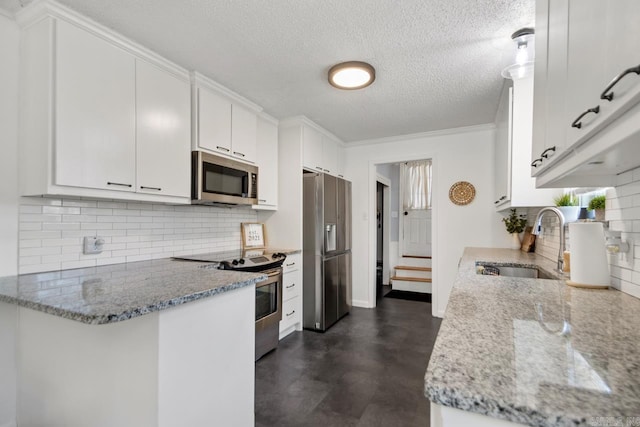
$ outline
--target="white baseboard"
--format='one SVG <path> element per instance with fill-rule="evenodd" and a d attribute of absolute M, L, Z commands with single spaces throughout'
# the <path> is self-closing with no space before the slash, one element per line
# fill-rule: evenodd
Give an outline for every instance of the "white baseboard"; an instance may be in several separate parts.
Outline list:
<path fill-rule="evenodd" d="M 439 311 L 434 314 L 434 317 L 443 318 L 444 316 L 444 311 Z"/>
<path fill-rule="evenodd" d="M 352 300 L 352 306 L 356 307 L 365 308 L 372 308 L 375 306 L 370 305 L 369 301 L 363 300 Z"/>

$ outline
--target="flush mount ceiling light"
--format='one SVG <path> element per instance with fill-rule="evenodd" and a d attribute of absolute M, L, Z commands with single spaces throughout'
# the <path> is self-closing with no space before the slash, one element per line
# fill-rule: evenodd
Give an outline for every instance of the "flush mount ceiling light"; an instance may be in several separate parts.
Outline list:
<path fill-rule="evenodd" d="M 504 78 L 513 79 L 524 77 L 533 66 L 534 60 L 534 29 L 528 27 L 515 31 L 511 37 L 517 47 L 515 63 L 507 67 L 502 71 L 502 75 Z"/>
<path fill-rule="evenodd" d="M 362 89 L 372 84 L 375 79 L 375 69 L 368 63 L 356 61 L 350 61 L 335 65 L 329 70 L 328 77 L 329 83 L 336 88 L 348 90 Z"/>

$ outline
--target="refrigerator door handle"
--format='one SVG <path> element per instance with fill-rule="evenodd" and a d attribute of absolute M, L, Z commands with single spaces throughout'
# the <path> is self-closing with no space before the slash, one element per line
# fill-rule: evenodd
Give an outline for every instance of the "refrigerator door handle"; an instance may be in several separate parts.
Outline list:
<path fill-rule="evenodd" d="M 335 251 L 337 247 L 336 240 L 337 234 L 337 228 L 336 224 L 325 224 L 325 253 Z"/>

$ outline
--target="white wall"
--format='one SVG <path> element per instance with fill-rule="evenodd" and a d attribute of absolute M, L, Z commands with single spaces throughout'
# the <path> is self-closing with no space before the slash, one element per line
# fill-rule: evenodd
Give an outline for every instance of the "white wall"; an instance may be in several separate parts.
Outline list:
<path fill-rule="evenodd" d="M 434 280 L 433 315 L 443 316 L 453 282 L 457 273 L 458 260 L 466 246 L 505 246 L 504 228 L 493 206 L 494 178 L 494 128 L 491 124 L 481 126 L 349 144 L 346 149 L 347 172 L 353 179 L 353 303 L 358 306 L 375 307 L 375 186 L 376 164 L 428 158 L 433 159 L 434 208 L 433 213 L 433 274 Z M 468 206 L 457 206 L 449 201 L 448 192 L 451 185 L 462 180 L 471 182 L 476 187 L 476 199 Z"/>
<path fill-rule="evenodd" d="M 17 115 L 18 95 L 18 63 L 19 33 L 17 25 L 0 10 L 0 154 L 0 276 L 16 274 L 17 268 L 18 209 L 17 184 L 17 139 L 18 119 Z M 16 395 L 15 338 L 16 306 L 7 306 L 0 310 L 1 317 L 0 322 L 0 381 L 0 427 L 16 426 Z"/>

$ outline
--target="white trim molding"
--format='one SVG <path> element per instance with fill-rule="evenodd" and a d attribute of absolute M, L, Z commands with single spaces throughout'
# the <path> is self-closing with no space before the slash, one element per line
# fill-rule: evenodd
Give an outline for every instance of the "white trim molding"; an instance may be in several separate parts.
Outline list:
<path fill-rule="evenodd" d="M 467 133 L 495 129 L 495 124 L 491 123 L 487 124 L 483 124 L 463 127 L 424 132 L 418 133 L 373 139 L 364 140 L 349 142 L 345 143 L 345 147 L 349 148 L 350 147 L 388 143 L 400 141 L 407 141 L 417 139 L 427 138 L 455 134 Z"/>

